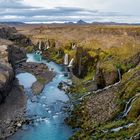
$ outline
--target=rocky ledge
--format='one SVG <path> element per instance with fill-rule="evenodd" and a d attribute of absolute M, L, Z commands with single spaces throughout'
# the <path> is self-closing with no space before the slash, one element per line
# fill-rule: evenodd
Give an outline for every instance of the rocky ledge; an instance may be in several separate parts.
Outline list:
<path fill-rule="evenodd" d="M 27 37 L 23 35 L 18 33 L 15 28 L 7 27 L 0 27 L 0 139 L 3 139 L 11 135 L 17 131 L 22 125 L 22 124 L 27 122 L 25 115 L 26 103 L 27 99 L 22 86 L 20 86 L 18 80 L 14 76 L 18 73 L 25 72 L 29 72 L 35 75 L 38 81 L 34 83 L 32 87 L 33 91 L 37 94 L 41 92 L 44 87 L 44 85 L 51 81 L 55 74 L 51 71 L 50 72 L 45 64 L 27 63 L 26 62 L 26 54 L 24 46 L 27 46 L 32 43 L 30 41 Z"/>
<path fill-rule="evenodd" d="M 23 120 L 23 116 L 26 102 L 26 98 L 24 94 L 23 90 L 21 86 L 19 86 L 18 82 L 15 78 L 15 71 L 14 71 L 12 62 L 13 62 L 10 55 L 9 48 L 11 49 L 15 46 L 10 43 L 6 44 L 8 43 L 5 41 L 1 41 L 0 50 L 0 105 L 0 138 L 4 138 L 10 135 L 19 127 L 17 124 L 19 122 L 21 123 Z M 3 43 L 5 44 L 7 45 L 3 45 Z"/>
<path fill-rule="evenodd" d="M 7 52 L 8 46 L 6 45 L 1 45 L 0 48 L 0 103 L 4 100 L 8 93 L 11 89 L 12 85 L 12 82 L 14 78 L 14 72 L 12 66 L 9 62 L 9 58 L 8 51 Z"/>
<path fill-rule="evenodd" d="M 22 64 L 21 62 L 16 70 L 17 73 L 21 73 L 28 72 L 33 74 L 37 79 L 38 80 L 34 83 L 33 83 L 32 87 L 33 93 L 37 94 L 41 93 L 41 92 L 44 88 L 45 85 L 52 80 L 55 75 L 56 74 L 52 71 L 50 71 L 46 65 L 41 63 L 40 65 L 40 63 L 28 62 L 23 62 Z"/>

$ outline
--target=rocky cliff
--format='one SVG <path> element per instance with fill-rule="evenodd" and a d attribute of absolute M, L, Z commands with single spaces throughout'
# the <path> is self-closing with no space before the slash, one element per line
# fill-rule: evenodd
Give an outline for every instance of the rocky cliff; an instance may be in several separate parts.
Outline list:
<path fill-rule="evenodd" d="M 119 140 L 126 139 L 140 139 L 140 98 L 139 94 L 140 90 L 140 65 L 139 67 L 140 59 L 140 28 L 137 26 L 90 26 L 69 26 L 63 27 L 63 25 L 58 27 L 53 26 L 46 29 L 41 26 L 41 28 L 36 28 L 32 27 L 28 34 L 32 37 L 32 40 L 42 40 L 37 43 L 36 48 L 31 47 L 29 50 L 38 50 L 42 51 L 43 56 L 62 64 L 66 54 L 68 57 L 69 61 L 74 59 L 72 70 L 73 74 L 73 85 L 68 91 L 72 98 L 73 108 L 68 119 L 65 119 L 67 123 L 74 127 L 78 127 L 79 129 L 71 139 L 73 140 L 108 139 L 115 139 Z"/>
<path fill-rule="evenodd" d="M 14 73 L 11 63 L 9 63 L 9 56 L 8 49 L 8 45 L 0 45 L 0 103 L 4 100 L 10 90 L 11 90 L 14 77 Z"/>
<path fill-rule="evenodd" d="M 13 82 L 15 78 L 15 72 L 14 67 L 15 69 L 15 64 L 19 61 L 23 59 L 26 59 L 26 54 L 24 48 L 20 47 L 19 48 L 16 44 L 22 43 L 19 45 L 23 45 L 23 47 L 26 43 L 26 47 L 29 43 L 31 43 L 28 38 L 27 38 L 23 35 L 19 34 L 14 27 L 1 26 L 0 29 L 0 103 L 2 103 L 10 91 L 12 87 Z"/>
<path fill-rule="evenodd" d="M 24 35 L 17 32 L 16 28 L 15 27 L 1 26 L 0 27 L 0 38 L 4 39 L 9 40 L 17 44 L 23 46 L 21 47 L 25 46 L 33 44 L 32 43 L 30 39 Z"/>

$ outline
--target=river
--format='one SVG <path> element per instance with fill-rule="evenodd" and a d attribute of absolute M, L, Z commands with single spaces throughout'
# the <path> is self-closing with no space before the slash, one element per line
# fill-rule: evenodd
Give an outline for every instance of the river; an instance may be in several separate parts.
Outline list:
<path fill-rule="evenodd" d="M 27 118 L 35 120 L 33 122 L 28 125 L 23 125 L 21 129 L 17 131 L 14 135 L 9 138 L 9 140 L 68 140 L 71 135 L 72 135 L 73 131 L 71 128 L 64 123 L 64 119 L 67 115 L 65 111 L 64 110 L 69 100 L 68 96 L 66 95 L 64 91 L 59 90 L 57 86 L 61 81 L 65 81 L 69 80 L 67 76 L 66 78 L 63 73 L 63 67 L 53 62 L 50 62 L 46 60 L 41 60 L 41 56 L 33 54 L 28 54 L 27 57 L 28 57 L 27 62 L 32 62 L 43 63 L 47 65 L 49 69 L 53 69 L 56 73 L 56 75 L 50 83 L 46 85 L 44 89 L 40 95 L 36 96 L 35 97 L 32 93 L 31 87 L 32 83 L 36 81 L 35 77 L 32 74 L 28 73 L 23 73 L 19 74 L 16 76 L 18 79 L 20 84 L 24 86 L 24 89 L 27 96 L 28 97 L 26 109 L 26 114 Z"/>

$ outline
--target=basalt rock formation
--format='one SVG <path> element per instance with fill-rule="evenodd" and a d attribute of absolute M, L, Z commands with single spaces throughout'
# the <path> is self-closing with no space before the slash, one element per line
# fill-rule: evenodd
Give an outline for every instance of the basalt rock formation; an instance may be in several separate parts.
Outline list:
<path fill-rule="evenodd" d="M 15 28 L 14 27 L 2 26 L 0 28 L 0 103 L 2 103 L 10 91 L 12 87 L 14 79 L 15 79 L 15 70 L 14 70 L 16 62 L 20 61 L 24 59 L 26 59 L 26 54 L 24 48 L 20 47 L 14 44 L 17 44 L 22 43 L 19 45 L 27 45 L 31 43 L 29 39 L 23 35 L 19 34 Z"/>
<path fill-rule="evenodd" d="M 9 62 L 9 56 L 8 49 L 8 45 L 0 45 L 0 103 L 4 100 L 10 90 L 11 90 L 12 86 L 12 82 L 14 78 L 14 72 L 12 66 Z"/>
<path fill-rule="evenodd" d="M 26 46 L 28 45 L 32 45 L 32 43 L 30 39 L 24 35 L 17 32 L 16 28 L 15 27 L 1 26 L 0 27 L 0 38 L 12 41 L 19 45 Z"/>

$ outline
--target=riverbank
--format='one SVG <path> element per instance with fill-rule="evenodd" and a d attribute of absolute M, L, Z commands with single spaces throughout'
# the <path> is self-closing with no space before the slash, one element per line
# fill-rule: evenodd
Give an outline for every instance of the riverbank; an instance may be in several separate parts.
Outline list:
<path fill-rule="evenodd" d="M 28 62 L 28 63 L 25 62 L 27 58 L 26 55 L 25 48 L 19 46 L 18 43 L 24 44 L 22 45 L 25 46 L 30 43 L 29 42 L 28 38 L 17 33 L 15 28 L 2 27 L 1 29 L 0 27 L 0 33 L 2 32 L 3 36 L 1 36 L 0 40 L 0 139 L 3 139 L 13 134 L 25 123 L 27 123 L 26 114 L 25 116 L 26 111 L 27 99 L 25 92 L 22 86 L 21 86 L 16 78 L 17 73 L 22 73 L 29 72 L 33 74 L 37 77 L 37 81 L 34 83 L 33 88 L 34 93 L 37 94 L 41 92 L 44 88 L 44 86 L 52 80 L 55 75 L 55 73 L 49 70 L 46 65 L 42 64 L 32 63 Z M 15 44 L 16 41 L 16 46 Z"/>
<path fill-rule="evenodd" d="M 135 136 L 139 136 L 140 131 L 139 126 L 140 119 L 139 113 L 140 109 L 139 104 L 139 97 L 138 97 L 130 103 L 128 102 L 140 92 L 139 74 L 140 66 L 139 68 L 140 58 L 140 27 L 122 26 L 80 26 L 74 27 L 70 26 L 64 27 L 63 25 L 57 26 L 52 27 L 48 25 L 40 26 L 37 28 L 28 29 L 28 35 L 30 34 L 31 38 L 36 44 L 34 50 L 40 49 L 44 57 L 52 60 L 58 63 L 62 64 L 62 63 L 72 67 L 71 70 L 74 77 L 73 84 L 74 82 L 74 86 L 68 91 L 73 98 L 74 107 L 68 119 L 66 120 L 71 126 L 80 128 L 71 139 L 75 140 L 80 139 L 126 139 L 134 138 Z M 123 114 L 123 110 L 126 114 L 122 119 L 117 119 Z M 113 131 L 117 129 L 118 127 L 119 131 Z M 74 65 L 70 65 L 72 61 Z M 133 123 L 135 125 L 128 125 Z M 63 34 L 69 32 L 69 34 Z M 49 28 L 44 28 L 47 26 Z M 125 106 L 127 106 L 125 111 Z M 105 133 L 107 129 L 107 133 Z"/>
<path fill-rule="evenodd" d="M 4 138 L 14 134 L 18 129 L 22 127 L 22 125 L 27 123 L 29 121 L 26 117 L 26 112 L 27 98 L 23 87 L 19 85 L 18 81 L 16 78 L 13 83 L 12 88 L 8 94 L 7 98 L 6 98 L 4 103 L 0 105 L 0 138 Z M 15 67 L 15 74 L 17 75 L 21 73 L 25 73 L 27 72 L 31 73 L 37 77 L 37 81 L 34 83 L 33 84 L 31 88 L 32 88 L 34 94 L 36 95 L 40 93 L 41 93 L 47 83 L 48 84 L 54 78 L 55 74 L 55 73 L 51 71 L 50 72 L 48 68 L 45 64 L 41 64 L 33 62 L 22 62 L 24 63 L 20 63 L 20 68 L 19 65 Z"/>
<path fill-rule="evenodd" d="M 79 26 L 73 27 L 71 26 L 63 27 L 63 25 L 54 27 L 45 28 L 46 25 L 42 25 L 37 28 L 28 29 L 27 34 L 36 45 L 28 45 L 26 50 L 40 51 L 45 59 L 54 61 L 49 62 L 45 60 L 38 59 L 33 53 L 29 56 L 33 62 L 23 62 L 18 64 L 17 68 L 20 73 L 28 71 L 28 72 L 33 74 L 40 83 L 33 84 L 32 88 L 37 94 L 32 94 L 32 90 L 26 91 L 29 96 L 27 106 L 27 115 L 35 120 L 33 122 L 26 130 L 22 129 L 13 136 L 13 140 L 18 139 L 24 140 L 37 138 L 42 140 L 47 139 L 58 139 L 58 137 L 63 140 L 67 139 L 73 134 L 66 124 L 65 125 L 64 120 L 67 116 L 66 122 L 73 127 L 79 130 L 70 138 L 73 140 L 82 139 L 116 139 L 120 140 L 125 139 L 132 139 L 136 136 L 139 137 L 140 131 L 140 100 L 139 96 L 140 88 L 140 34 L 140 28 L 137 26 L 133 27 L 129 26 L 125 27 L 121 26 Z M 58 88 L 60 82 L 68 84 L 68 78 L 64 76 L 64 72 L 62 67 L 53 62 L 67 65 L 72 73 L 74 86 L 69 89 L 70 95 L 75 100 L 72 100 L 73 106 L 73 110 L 69 112 L 69 116 L 65 115 L 62 110 L 69 101 L 65 91 L 57 89 Z M 54 79 L 49 83 L 44 79 L 46 71 L 50 71 L 50 69 L 56 72 Z M 17 54 L 13 56 L 20 56 L 18 46 L 14 50 L 18 50 Z M 48 79 L 52 80 L 53 74 L 48 76 Z M 42 83 L 48 83 L 44 88 Z M 63 34 L 69 32 L 69 35 Z M 44 66 L 48 64 L 48 68 Z M 38 93 L 42 91 L 39 95 Z M 33 63 L 35 62 L 40 64 Z"/>
<path fill-rule="evenodd" d="M 17 80 L 14 80 L 12 88 L 4 103 L 0 105 L 0 139 L 5 138 L 13 134 L 20 128 L 22 124 L 26 122 L 25 115 L 27 101 L 26 96 L 25 94 L 22 86 L 19 86 L 19 84 Z"/>
<path fill-rule="evenodd" d="M 15 71 L 12 64 L 13 61 L 11 61 L 10 52 L 8 51 L 9 47 L 13 47 L 12 44 L 12 42 L 5 40 L 0 40 L 0 81 L 0 139 L 4 138 L 12 134 L 18 129 L 20 123 L 20 126 L 24 120 L 23 118 L 26 104 L 26 97 L 24 93 L 23 89 L 19 84 L 17 80 L 16 78 L 15 80 Z"/>
<path fill-rule="evenodd" d="M 52 81 L 45 85 L 45 88 L 44 88 L 42 93 L 37 95 L 37 96 L 32 94 L 32 90 L 28 87 L 26 80 L 34 81 L 36 80 L 31 80 L 35 76 L 30 76 L 29 73 L 24 73 L 29 75 L 25 77 L 24 78 L 24 74 L 19 74 L 18 77 L 21 83 L 23 83 L 26 92 L 28 96 L 27 104 L 26 109 L 26 114 L 30 121 L 31 119 L 31 123 L 23 125 L 23 127 L 12 136 L 8 138 L 8 140 L 12 140 L 19 139 L 23 140 L 32 139 L 52 139 L 57 140 L 59 136 L 59 140 L 65 140 L 69 138 L 72 134 L 73 133 L 72 129 L 65 124 L 64 121 L 68 113 L 64 111 L 66 106 L 68 106 L 69 102 L 69 98 L 67 96 L 64 91 L 58 89 L 58 86 L 61 81 L 67 81 L 69 77 L 65 77 L 64 74 L 63 67 L 53 62 L 48 62 L 47 60 L 43 60 L 43 58 L 41 61 L 35 57 L 34 58 L 35 54 L 27 54 L 28 57 L 27 61 L 42 63 L 48 66 L 49 69 L 53 69 L 53 70 L 56 74 Z"/>

